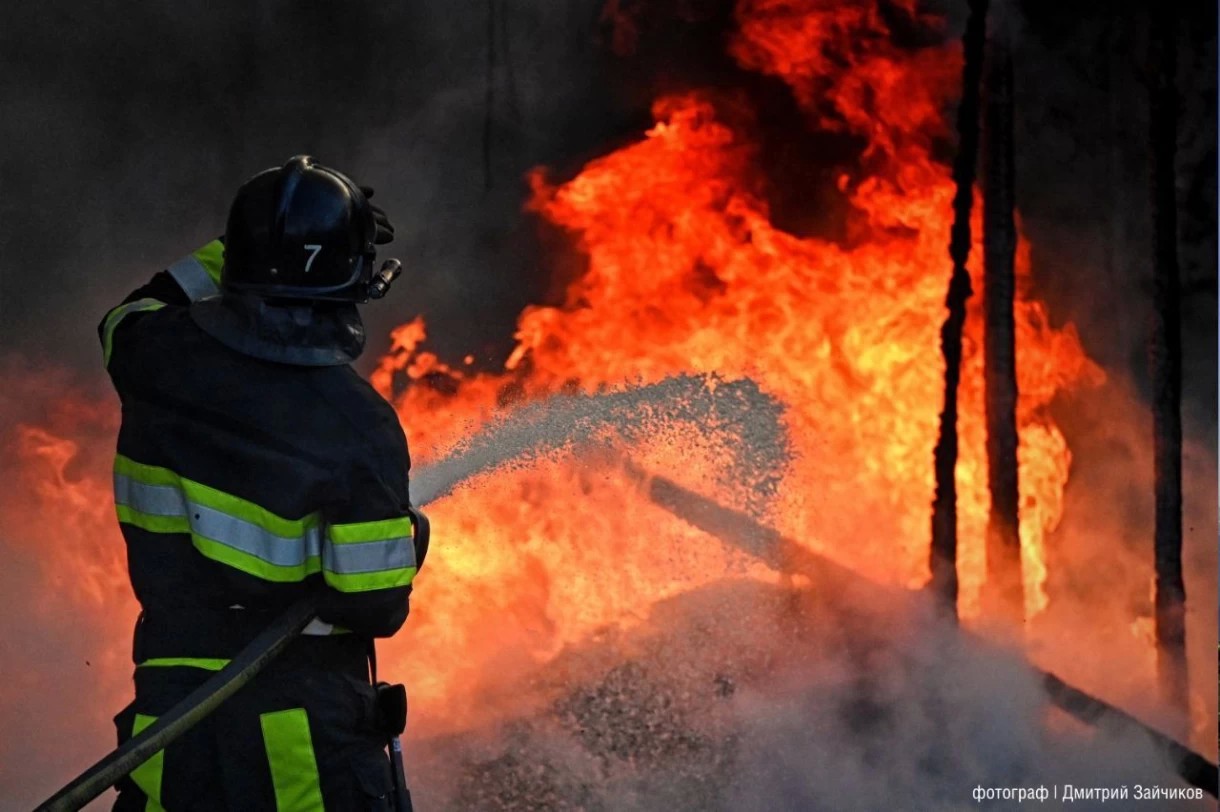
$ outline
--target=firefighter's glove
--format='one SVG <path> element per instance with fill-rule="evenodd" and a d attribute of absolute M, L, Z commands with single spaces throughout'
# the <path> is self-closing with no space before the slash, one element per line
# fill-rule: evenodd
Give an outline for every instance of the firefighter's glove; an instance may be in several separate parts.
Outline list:
<path fill-rule="evenodd" d="M 394 238 L 394 228 L 384 210 L 370 202 L 370 209 L 373 214 L 376 226 L 375 244 L 379 245 L 391 242 Z M 374 194 L 374 187 L 361 186 L 360 189 L 367 199 L 371 199 Z"/>

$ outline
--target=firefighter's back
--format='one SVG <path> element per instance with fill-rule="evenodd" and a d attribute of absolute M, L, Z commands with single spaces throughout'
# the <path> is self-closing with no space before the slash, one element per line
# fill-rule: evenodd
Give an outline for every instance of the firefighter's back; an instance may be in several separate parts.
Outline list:
<path fill-rule="evenodd" d="M 131 580 L 142 610 L 134 641 L 136 700 L 115 719 L 121 739 L 139 730 L 182 699 L 229 660 L 283 609 L 322 579 L 325 518 L 349 514 L 371 478 L 381 477 L 405 490 L 408 464 L 401 429 L 390 407 L 348 366 L 308 367 L 270 362 L 235 352 L 196 327 L 186 307 L 166 307 L 139 316 L 126 330 L 109 366 L 124 405 L 115 466 L 116 503 L 127 547 Z M 389 789 L 367 666 L 368 635 L 316 622 L 266 673 L 154 761 L 137 770 L 123 797 L 142 810 L 151 795 L 167 808 L 266 809 L 307 808 L 325 793 L 332 808 L 346 808 L 340 798 L 373 799 Z"/>

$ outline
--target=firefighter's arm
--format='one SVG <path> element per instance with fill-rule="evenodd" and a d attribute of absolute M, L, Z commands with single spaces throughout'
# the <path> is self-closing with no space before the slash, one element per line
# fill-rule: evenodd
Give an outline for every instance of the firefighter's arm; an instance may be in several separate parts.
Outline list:
<path fill-rule="evenodd" d="M 372 637 L 389 637 L 399 630 L 406 620 L 413 580 L 421 564 L 425 550 L 418 547 L 425 539 L 408 501 L 406 465 L 373 465 L 374 460 L 363 460 L 348 474 L 346 503 L 326 511 L 322 556 L 322 572 L 325 588 L 319 611 L 320 620 Z"/>
<path fill-rule="evenodd" d="M 108 367 L 120 327 L 126 328 L 136 321 L 139 314 L 154 311 L 166 306 L 186 306 L 192 302 L 218 293 L 220 272 L 223 261 L 223 238 L 218 238 L 172 264 L 167 269 L 157 273 L 147 283 L 131 292 L 120 304 L 109 311 L 98 326 L 98 333 L 103 349 L 104 364 Z"/>

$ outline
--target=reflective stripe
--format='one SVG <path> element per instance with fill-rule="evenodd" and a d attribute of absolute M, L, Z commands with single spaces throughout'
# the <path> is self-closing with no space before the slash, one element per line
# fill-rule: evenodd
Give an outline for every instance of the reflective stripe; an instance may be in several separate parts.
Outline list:
<path fill-rule="evenodd" d="M 211 560 L 225 564 L 248 574 L 274 583 L 294 583 L 302 581 L 321 570 L 320 560 L 317 556 L 307 557 L 302 563 L 285 566 L 275 565 L 234 547 L 225 542 L 206 538 L 192 532 L 192 542 L 197 551 Z"/>
<path fill-rule="evenodd" d="M 417 567 L 408 567 L 399 570 L 351 575 L 340 574 L 325 570 L 323 574 L 326 583 L 336 590 L 350 593 L 409 586 L 412 582 L 417 570 Z"/>
<path fill-rule="evenodd" d="M 193 257 L 198 260 L 214 283 L 219 286 L 222 272 L 224 252 L 224 246 L 220 239 L 215 239 L 193 252 Z"/>
<path fill-rule="evenodd" d="M 294 537 L 277 535 L 248 521 L 197 503 L 190 503 L 192 533 L 220 543 L 246 554 L 251 555 L 276 567 L 301 567 L 311 558 L 317 559 L 321 551 L 321 533 L 317 527 L 307 528 L 302 535 Z"/>
<path fill-rule="evenodd" d="M 114 332 L 120 322 L 130 313 L 156 310 L 165 306 L 163 302 L 149 298 L 144 298 L 114 308 L 106 317 L 103 328 L 103 355 L 104 365 L 108 366 L 112 353 Z"/>
<path fill-rule="evenodd" d="M 324 809 L 317 766 L 305 709 L 296 709 L 260 714 L 260 723 L 276 800 L 276 812 L 313 812 Z"/>
<path fill-rule="evenodd" d="M 323 552 L 324 569 L 335 573 L 356 574 L 416 566 L 413 542 L 410 537 L 397 538 L 356 544 L 327 544 Z"/>
<path fill-rule="evenodd" d="M 376 541 L 412 535 L 412 527 L 410 518 L 405 516 L 396 518 L 360 523 L 334 524 L 328 528 L 328 533 L 331 539 L 337 543 L 354 543 Z"/>
<path fill-rule="evenodd" d="M 185 494 L 187 501 L 204 505 L 259 526 L 278 536 L 291 537 L 302 535 L 310 528 L 316 528 L 320 522 L 319 513 L 311 513 L 300 519 L 285 519 L 255 503 L 183 477 L 167 468 L 139 463 L 120 454 L 116 456 L 114 473 L 127 477 L 142 485 L 165 485 Z"/>
<path fill-rule="evenodd" d="M 166 468 L 141 464 L 119 454 L 115 461 L 114 492 L 119 521 L 151 532 L 190 534 L 194 546 L 203 556 L 272 582 L 297 582 L 320 570 L 331 587 L 348 593 L 410 585 L 417 569 L 410 517 L 337 525 L 327 528 L 325 545 L 319 516 L 316 512 L 297 520 L 283 518 L 256 504 L 183 477 Z"/>
<path fill-rule="evenodd" d="M 161 801 L 162 781 L 164 770 L 164 749 L 152 755 L 144 762 L 130 772 L 130 778 L 147 797 L 146 812 L 163 812 Z M 136 713 L 132 730 L 133 737 L 156 721 L 156 717 Z"/>
<path fill-rule="evenodd" d="M 191 534 L 190 524 L 186 516 L 177 516 L 167 517 L 144 514 L 125 505 L 116 505 L 116 512 L 119 522 L 135 526 L 153 533 L 172 534 Z"/>
<path fill-rule="evenodd" d="M 213 671 L 220 671 L 231 661 L 227 659 L 206 658 L 172 657 L 170 658 L 152 658 L 137 664 L 137 668 L 144 667 L 190 667 Z"/>
<path fill-rule="evenodd" d="M 128 476 L 116 473 L 114 477 L 115 500 L 117 504 L 136 507 L 144 514 L 163 517 L 187 515 L 187 505 L 185 495 L 182 491 L 172 486 L 161 486 L 139 483 Z"/>
<path fill-rule="evenodd" d="M 223 246 L 219 240 L 215 240 L 189 255 L 178 260 L 167 269 L 169 273 L 192 302 L 218 294 L 221 268 L 223 264 Z"/>
<path fill-rule="evenodd" d="M 323 572 L 326 583 L 335 589 L 346 592 L 357 592 L 406 586 L 411 584 L 417 571 L 411 519 L 407 516 L 360 523 L 337 524 L 326 527 L 327 538 L 331 542 L 323 547 Z"/>
<path fill-rule="evenodd" d="M 114 486 L 116 506 L 120 521 L 155 533 L 189 533 L 196 549 L 205 556 L 265 580 L 276 582 L 297 582 L 321 570 L 322 536 L 316 512 L 298 520 L 285 519 L 256 504 L 179 476 L 168 469 L 141 464 L 119 454 L 115 463 Z"/>
<path fill-rule="evenodd" d="M 186 493 L 170 486 L 145 484 L 117 472 L 114 476 L 115 501 L 120 510 L 120 520 L 153 532 L 190 532 L 195 547 L 203 554 L 263 578 L 278 582 L 299 580 L 320 569 L 321 533 L 320 528 L 303 525 L 300 533 L 295 536 L 280 535 L 247 519 L 237 517 L 192 499 L 189 487 Z"/>

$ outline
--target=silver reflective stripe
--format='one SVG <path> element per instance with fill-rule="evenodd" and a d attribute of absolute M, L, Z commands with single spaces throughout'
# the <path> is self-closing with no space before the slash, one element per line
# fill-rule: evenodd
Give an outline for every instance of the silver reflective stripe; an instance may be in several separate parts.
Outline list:
<path fill-rule="evenodd" d="M 188 504 L 184 493 L 177 487 L 166 485 L 151 485 L 137 482 L 126 475 L 116 473 L 114 477 L 115 504 L 123 505 L 146 514 L 165 517 L 188 517 Z"/>
<path fill-rule="evenodd" d="M 169 267 L 168 271 L 192 302 L 219 294 L 219 289 L 201 262 L 191 254 L 177 261 Z"/>
<path fill-rule="evenodd" d="M 355 543 L 327 544 L 323 553 L 323 565 L 326 570 L 339 574 L 357 574 L 383 571 L 415 566 L 415 554 L 413 540 L 407 536 L 380 541 Z"/>
<path fill-rule="evenodd" d="M 319 556 L 322 548 L 322 533 L 319 527 L 306 528 L 301 537 L 286 537 L 277 535 L 253 523 L 199 503 L 192 502 L 182 490 L 172 485 L 152 485 L 140 482 L 120 473 L 114 473 L 114 486 L 116 503 L 145 514 L 164 517 L 186 517 L 193 533 L 277 566 L 295 566 L 304 564 L 309 558 Z"/>
<path fill-rule="evenodd" d="M 193 533 L 250 555 L 277 566 L 294 566 L 303 564 L 308 558 L 319 555 L 321 550 L 321 535 L 316 527 L 306 529 L 302 537 L 285 537 L 276 535 L 250 522 L 197 503 L 191 505 L 192 510 L 189 519 Z"/>

